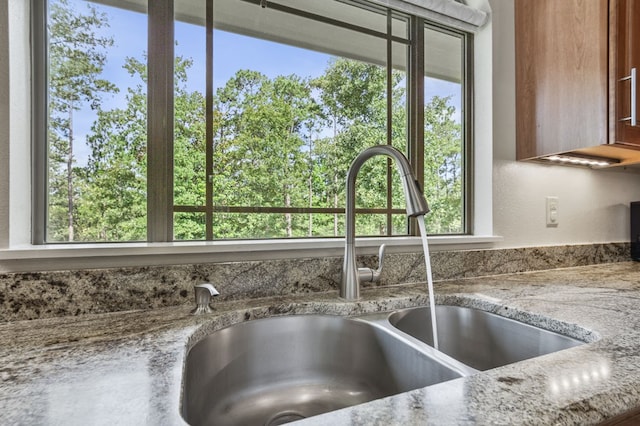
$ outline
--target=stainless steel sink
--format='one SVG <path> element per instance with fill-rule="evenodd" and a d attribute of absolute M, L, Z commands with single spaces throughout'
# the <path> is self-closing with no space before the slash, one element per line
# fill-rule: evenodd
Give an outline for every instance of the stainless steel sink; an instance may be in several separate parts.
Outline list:
<path fill-rule="evenodd" d="M 480 310 L 463 307 L 437 305 L 436 310 L 436 319 L 438 331 L 439 350 L 459 361 L 478 370 L 485 370 L 528 359 L 580 345 L 584 342 Z M 433 345 L 430 311 L 428 307 L 406 309 L 394 312 L 388 318 L 389 322 L 400 330 L 428 344 Z"/>
<path fill-rule="evenodd" d="M 268 318 L 237 324 L 215 332 L 194 345 L 187 355 L 183 380 L 182 413 L 185 420 L 193 425 L 277 425 L 353 405 L 460 377 L 464 374 L 450 365 L 439 362 L 401 336 L 375 324 L 333 316 L 310 315 Z"/>

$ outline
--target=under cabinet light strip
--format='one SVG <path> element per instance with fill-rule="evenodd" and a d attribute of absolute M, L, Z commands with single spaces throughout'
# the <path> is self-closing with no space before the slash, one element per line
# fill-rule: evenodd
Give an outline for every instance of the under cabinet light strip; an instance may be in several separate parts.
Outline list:
<path fill-rule="evenodd" d="M 551 155 L 553 156 L 544 157 L 543 159 L 562 164 L 566 164 L 586 166 L 593 167 L 602 167 L 609 166 L 618 162 L 616 160 L 588 158 L 584 157 L 573 156 L 565 155 Z"/>

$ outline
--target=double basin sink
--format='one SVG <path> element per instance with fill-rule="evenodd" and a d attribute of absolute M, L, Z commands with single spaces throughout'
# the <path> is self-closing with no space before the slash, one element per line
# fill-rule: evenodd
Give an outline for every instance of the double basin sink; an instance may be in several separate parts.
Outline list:
<path fill-rule="evenodd" d="M 183 380 L 182 413 L 184 419 L 192 425 L 278 425 L 361 403 L 466 376 L 482 371 L 580 345 L 581 341 L 487 312 L 465 307 L 438 305 L 436 309 L 439 350 L 433 348 L 429 308 L 423 307 L 406 309 L 384 314 L 371 314 L 353 318 L 318 315 L 308 315 L 275 317 L 240 323 L 217 331 L 196 343 L 187 354 Z"/>

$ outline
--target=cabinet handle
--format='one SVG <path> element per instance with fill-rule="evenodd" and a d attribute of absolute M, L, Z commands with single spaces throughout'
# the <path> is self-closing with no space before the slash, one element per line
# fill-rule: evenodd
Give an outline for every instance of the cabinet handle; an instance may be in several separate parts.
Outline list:
<path fill-rule="evenodd" d="M 631 106 L 631 113 L 630 117 L 621 118 L 620 121 L 630 121 L 631 126 L 637 126 L 637 98 L 636 100 L 637 88 L 636 86 L 637 82 L 637 73 L 636 68 L 632 68 L 629 76 L 622 78 L 618 81 L 623 81 L 630 80 L 631 92 Z"/>

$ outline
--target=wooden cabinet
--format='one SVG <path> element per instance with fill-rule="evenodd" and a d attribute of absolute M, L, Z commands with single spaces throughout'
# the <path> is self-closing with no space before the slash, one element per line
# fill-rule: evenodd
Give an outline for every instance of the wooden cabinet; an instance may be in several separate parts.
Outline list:
<path fill-rule="evenodd" d="M 517 160 L 540 159 L 556 154 L 613 159 L 619 165 L 640 163 L 640 127 L 631 127 L 631 120 L 619 121 L 615 116 L 630 115 L 631 79 L 622 80 L 640 57 L 638 47 L 640 39 L 640 0 L 515 0 L 516 92 L 516 116 Z"/>
<path fill-rule="evenodd" d="M 516 75 L 517 155 L 519 160 L 576 149 L 608 142 L 607 108 L 608 102 L 608 27 L 607 22 L 608 0 L 569 1 L 565 0 L 515 0 Z"/>
<path fill-rule="evenodd" d="M 612 38 L 611 42 L 614 47 L 612 58 L 614 65 L 612 73 L 615 77 L 611 83 L 616 85 L 614 110 L 615 114 L 612 118 L 615 124 L 614 135 L 616 143 L 623 144 L 640 145 L 640 120 L 638 108 L 639 95 L 640 61 L 640 2 L 636 0 L 612 0 L 613 6 L 611 13 L 612 29 Z"/>

